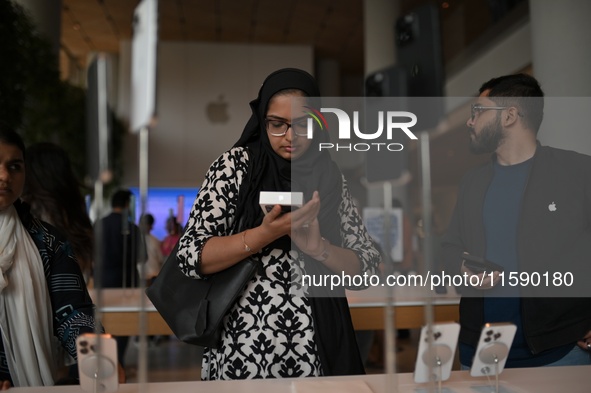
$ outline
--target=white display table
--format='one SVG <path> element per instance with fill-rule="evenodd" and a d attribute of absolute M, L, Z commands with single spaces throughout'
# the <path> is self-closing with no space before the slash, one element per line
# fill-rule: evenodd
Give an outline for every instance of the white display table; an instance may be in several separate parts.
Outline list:
<path fill-rule="evenodd" d="M 148 393 L 238 393 L 300 393 L 304 392 L 313 393 L 321 392 L 326 393 L 338 392 L 343 393 L 363 393 L 363 390 L 374 393 L 418 393 L 429 392 L 429 384 L 414 384 L 412 374 L 399 374 L 390 376 L 382 375 L 375 375 L 301 379 L 230 381 L 222 382 L 218 381 L 204 382 L 199 381 L 138 384 L 121 384 L 119 393 L 143 392 Z M 520 369 L 505 369 L 500 377 L 501 393 L 555 393 L 559 392 L 570 393 L 588 393 L 591 389 L 591 366 L 573 366 L 569 367 L 547 367 Z M 468 393 L 493 392 L 492 384 L 488 384 L 486 378 L 471 378 L 468 371 L 453 371 L 450 379 L 443 384 L 444 392 Z M 17 393 L 82 393 L 80 386 L 57 386 L 40 388 L 11 388 L 10 391 Z M 299 382 L 314 383 L 317 389 L 301 389 Z M 359 388 L 361 384 L 365 385 L 363 389 Z M 397 388 L 390 385 L 392 381 Z"/>

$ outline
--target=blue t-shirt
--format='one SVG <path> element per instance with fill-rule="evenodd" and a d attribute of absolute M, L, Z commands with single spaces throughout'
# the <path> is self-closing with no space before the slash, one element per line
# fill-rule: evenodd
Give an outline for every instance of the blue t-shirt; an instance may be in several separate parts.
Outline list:
<path fill-rule="evenodd" d="M 483 220 L 485 228 L 486 244 L 486 252 L 485 259 L 503 266 L 507 276 L 511 272 L 519 272 L 518 253 L 518 229 L 521 207 L 529 173 L 534 159 L 530 159 L 522 163 L 508 166 L 503 166 L 495 162 L 493 178 L 486 194 L 483 209 Z M 523 326 L 521 316 L 521 301 L 519 297 L 519 287 L 505 286 L 488 290 L 484 299 L 484 319 L 485 323 L 504 322 L 513 322 L 518 328 L 507 360 L 506 367 L 532 367 L 539 366 L 553 362 L 561 358 L 572 349 L 572 345 L 553 349 L 537 355 L 532 354 L 527 344 L 523 331 Z M 465 365 L 471 364 L 475 353 L 475 348 L 465 344 L 460 344 L 460 351 L 461 363 Z"/>

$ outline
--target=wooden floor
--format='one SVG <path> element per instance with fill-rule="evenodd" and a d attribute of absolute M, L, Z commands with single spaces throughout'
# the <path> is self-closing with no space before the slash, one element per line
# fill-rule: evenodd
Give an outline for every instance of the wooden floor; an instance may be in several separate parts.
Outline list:
<path fill-rule="evenodd" d="M 200 380 L 202 348 L 178 341 L 173 335 L 160 340 L 157 344 L 151 343 L 148 347 L 148 382 L 187 381 L 195 381 Z M 408 338 L 396 338 L 397 353 L 396 358 L 396 372 L 413 372 L 417 354 L 419 330 L 412 329 Z M 132 337 L 128 346 L 125 359 L 127 379 L 128 382 L 138 382 L 137 373 L 139 346 Z M 366 363 L 366 372 L 370 374 L 385 373 L 384 365 L 373 357 L 374 361 Z M 457 358 L 453 369 L 458 369 Z"/>

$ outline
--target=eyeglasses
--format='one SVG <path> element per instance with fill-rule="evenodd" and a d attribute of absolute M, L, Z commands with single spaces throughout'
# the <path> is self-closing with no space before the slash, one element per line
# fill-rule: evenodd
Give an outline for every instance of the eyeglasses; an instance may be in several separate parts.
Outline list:
<path fill-rule="evenodd" d="M 476 115 L 488 110 L 502 110 L 507 109 L 512 107 L 510 106 L 485 106 L 477 104 L 472 104 L 471 107 L 471 121 L 474 121 Z M 523 117 L 523 115 L 519 112 L 517 112 L 518 116 Z"/>
<path fill-rule="evenodd" d="M 295 135 L 301 137 L 307 136 L 308 132 L 307 122 L 307 118 L 298 119 L 298 120 L 292 123 L 289 123 L 281 120 L 269 118 L 265 118 L 265 124 L 267 132 L 272 136 L 281 137 L 285 135 L 290 127 L 291 127 Z"/>
<path fill-rule="evenodd" d="M 476 115 L 488 110 L 503 110 L 508 108 L 510 107 L 504 106 L 484 106 L 476 104 L 472 104 L 471 107 L 471 119 L 473 122 L 476 116 Z"/>

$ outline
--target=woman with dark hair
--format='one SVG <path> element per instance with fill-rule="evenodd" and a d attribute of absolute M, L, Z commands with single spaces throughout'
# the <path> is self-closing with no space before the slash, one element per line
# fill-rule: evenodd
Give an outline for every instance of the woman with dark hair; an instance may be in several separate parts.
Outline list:
<path fill-rule="evenodd" d="M 45 142 L 31 145 L 26 149 L 25 160 L 27 174 L 22 199 L 30 205 L 32 213 L 37 217 L 53 225 L 64 234 L 71 245 L 84 275 L 87 280 L 91 274 L 94 248 L 94 241 L 93 228 L 87 212 L 84 198 L 81 192 L 81 186 L 74 173 L 67 153 L 60 147 L 52 143 Z"/>
<path fill-rule="evenodd" d="M 167 219 L 165 223 L 165 227 L 167 234 L 164 238 L 161 243 L 161 252 L 164 258 L 165 258 L 171 253 L 179 239 L 181 235 L 182 229 L 181 225 L 177 221 L 176 216 L 170 215 Z"/>
<path fill-rule="evenodd" d="M 177 253 L 181 268 L 186 275 L 199 279 L 233 265 L 253 253 L 262 265 L 225 318 L 220 347 L 204 349 L 202 379 L 240 379 L 362 374 L 364 370 L 355 339 L 344 287 L 340 286 L 333 291 L 301 285 L 302 274 L 329 275 L 374 274 L 380 257 L 364 227 L 355 207 L 343 176 L 326 151 L 319 151 L 317 143 L 329 141 L 327 131 L 314 131 L 312 140 L 307 138 L 306 119 L 312 97 L 319 97 L 316 80 L 306 72 L 295 69 L 282 69 L 269 75 L 260 89 L 258 98 L 251 102 L 252 114 L 238 142 L 211 165 L 193 207 Z M 278 204 L 265 215 L 259 205 L 260 191 L 303 192 L 305 205 L 296 210 L 284 213 Z"/>
<path fill-rule="evenodd" d="M 57 382 L 57 342 L 76 360 L 76 339 L 81 334 L 95 332 L 94 306 L 88 292 L 79 266 L 68 242 L 54 227 L 38 219 L 31 214 L 28 204 L 20 200 L 25 182 L 25 149 L 22 139 L 13 131 L 0 129 L 0 335 L 0 358 L 2 362 L 0 369 L 0 391 L 10 386 L 50 386 Z"/>

